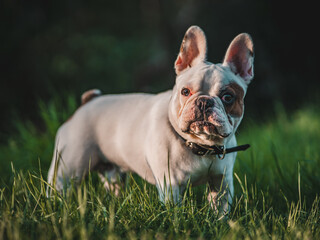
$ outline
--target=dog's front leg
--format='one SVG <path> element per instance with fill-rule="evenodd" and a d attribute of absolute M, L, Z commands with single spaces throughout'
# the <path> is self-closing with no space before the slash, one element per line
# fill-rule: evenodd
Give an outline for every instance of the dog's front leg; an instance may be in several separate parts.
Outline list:
<path fill-rule="evenodd" d="M 209 189 L 208 200 L 211 206 L 218 214 L 221 217 L 225 216 L 229 211 L 231 203 L 232 203 L 232 198 L 234 189 L 233 188 L 233 184 L 232 175 L 226 177 L 226 175 L 220 174 L 221 175 L 216 175 L 211 178 L 209 182 Z"/>
<path fill-rule="evenodd" d="M 159 194 L 159 198 L 162 203 L 165 203 L 169 201 L 173 201 L 174 204 L 176 204 L 180 202 L 180 200 L 181 192 L 182 192 L 184 188 L 183 187 L 176 184 L 175 184 L 163 182 L 157 184 L 157 189 Z"/>

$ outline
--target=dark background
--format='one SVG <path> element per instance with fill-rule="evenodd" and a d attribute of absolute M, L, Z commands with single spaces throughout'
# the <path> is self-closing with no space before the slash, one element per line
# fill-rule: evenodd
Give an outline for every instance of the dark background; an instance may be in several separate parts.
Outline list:
<path fill-rule="evenodd" d="M 172 87 L 175 79 L 173 64 L 178 52 L 181 41 L 185 32 L 190 25 L 198 25 L 206 32 L 208 44 L 208 60 L 214 63 L 221 61 L 230 42 L 240 32 L 250 32 L 255 44 L 255 78 L 251 84 L 246 99 L 246 113 L 257 118 L 270 115 L 276 102 L 280 102 L 290 111 L 298 108 L 304 104 L 319 102 L 319 32 L 317 7 L 305 1 L 284 3 L 283 1 L 257 0 L 226 0 L 204 1 L 189 0 L 161 1 L 157 0 L 101 1 L 68 0 L 62 1 L 28 1 L 0 0 L 0 137 L 3 141 L 14 129 L 14 120 L 23 120 L 39 121 L 38 106 L 39 100 L 48 101 L 54 98 L 65 98 L 69 94 L 74 94 L 80 100 L 81 93 L 90 88 L 99 88 L 105 93 L 116 93 L 141 91 L 155 93 Z"/>

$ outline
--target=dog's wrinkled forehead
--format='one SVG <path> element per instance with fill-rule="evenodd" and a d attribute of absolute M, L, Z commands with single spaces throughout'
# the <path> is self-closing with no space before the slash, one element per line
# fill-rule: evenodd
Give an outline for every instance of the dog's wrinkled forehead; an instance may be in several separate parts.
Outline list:
<path fill-rule="evenodd" d="M 224 87 L 232 83 L 235 83 L 241 87 L 245 93 L 247 89 L 247 86 L 241 78 L 233 73 L 228 66 L 224 66 L 221 64 L 213 64 L 209 62 L 205 62 L 187 70 L 181 74 L 177 76 L 176 83 L 179 89 L 186 87 L 190 89 L 193 93 L 199 93 L 212 96 L 217 96 Z"/>

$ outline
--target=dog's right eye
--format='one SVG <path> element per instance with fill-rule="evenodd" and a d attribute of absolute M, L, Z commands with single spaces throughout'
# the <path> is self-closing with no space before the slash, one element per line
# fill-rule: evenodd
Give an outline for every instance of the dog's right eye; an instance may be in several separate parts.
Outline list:
<path fill-rule="evenodd" d="M 189 96 L 190 94 L 190 89 L 186 88 L 182 88 L 181 93 L 183 96 Z"/>

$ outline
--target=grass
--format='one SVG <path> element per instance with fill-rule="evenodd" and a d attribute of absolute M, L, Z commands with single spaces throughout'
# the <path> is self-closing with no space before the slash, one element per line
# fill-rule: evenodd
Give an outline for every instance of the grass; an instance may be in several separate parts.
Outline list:
<path fill-rule="evenodd" d="M 320 163 L 319 149 L 320 135 L 320 111 L 315 107 L 306 107 L 288 115 L 281 107 L 276 108 L 275 116 L 272 120 L 261 123 L 249 120 L 244 122 L 238 133 L 238 144 L 250 143 L 252 147 L 248 150 L 238 154 L 234 172 L 235 194 L 234 201 L 229 217 L 220 222 L 206 201 L 206 185 L 193 188 L 189 187 L 183 197 L 182 205 L 176 206 L 171 203 L 163 205 L 159 202 L 156 188 L 135 175 L 129 175 L 124 189 L 120 198 L 105 192 L 95 172 L 88 176 L 78 188 L 73 188 L 63 197 L 56 193 L 51 199 L 45 196 L 46 176 L 50 164 L 55 132 L 61 122 L 69 117 L 77 105 L 72 96 L 64 103 L 57 101 L 47 104 L 40 103 L 40 111 L 43 121 L 42 128 L 30 122 L 18 122 L 16 135 L 9 139 L 7 144 L 0 147 L 0 239 L 173 239 L 320 239 L 320 201 L 319 197 L 320 175 L 319 167 Z"/>

